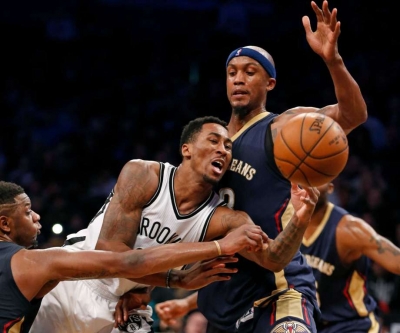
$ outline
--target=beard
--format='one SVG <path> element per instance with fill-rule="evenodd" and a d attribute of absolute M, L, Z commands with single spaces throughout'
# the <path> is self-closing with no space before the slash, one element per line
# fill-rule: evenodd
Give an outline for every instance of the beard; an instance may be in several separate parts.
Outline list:
<path fill-rule="evenodd" d="M 250 109 L 248 106 L 234 106 L 232 109 L 234 114 L 240 118 L 243 118 L 249 114 L 251 110 Z"/>
<path fill-rule="evenodd" d="M 37 240 L 32 241 L 32 244 L 28 247 L 26 248 L 29 249 L 33 249 L 38 248 L 39 245 Z"/>

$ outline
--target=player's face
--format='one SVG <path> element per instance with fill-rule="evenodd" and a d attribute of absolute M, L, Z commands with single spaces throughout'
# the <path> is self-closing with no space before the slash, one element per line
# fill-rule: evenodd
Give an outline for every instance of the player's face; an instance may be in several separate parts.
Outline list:
<path fill-rule="evenodd" d="M 200 134 L 199 132 L 196 139 L 191 145 L 191 158 L 192 168 L 196 170 L 196 173 L 200 174 L 207 183 L 216 184 L 222 177 L 230 165 L 232 157 L 232 141 L 229 139 L 227 130 L 221 125 L 213 123 L 203 124 Z"/>
<path fill-rule="evenodd" d="M 266 103 L 266 97 L 267 91 L 273 88 L 271 84 L 275 85 L 275 80 L 270 78 L 261 65 L 255 60 L 246 56 L 241 56 L 239 57 L 235 57 L 230 61 L 226 70 L 227 75 L 226 79 L 227 91 L 227 97 L 235 113 L 242 117 L 254 110 L 264 108 Z"/>
<path fill-rule="evenodd" d="M 16 243 L 20 245 L 28 248 L 36 245 L 37 241 L 37 237 L 40 233 L 41 225 L 39 222 L 40 218 L 39 214 L 38 214 L 31 209 L 31 202 L 29 197 L 24 193 L 15 197 L 16 202 L 18 203 L 18 207 L 16 209 L 10 217 L 11 223 L 11 229 L 10 238 Z"/>

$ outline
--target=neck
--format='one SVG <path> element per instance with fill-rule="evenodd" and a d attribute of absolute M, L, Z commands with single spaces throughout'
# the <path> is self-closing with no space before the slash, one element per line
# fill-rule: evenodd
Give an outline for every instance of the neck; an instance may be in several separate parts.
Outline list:
<path fill-rule="evenodd" d="M 198 175 L 194 176 L 192 171 L 188 172 L 185 166 L 180 165 L 177 170 L 175 175 L 174 182 L 174 191 L 177 207 L 180 213 L 185 214 L 191 213 L 194 210 L 209 197 L 211 193 L 213 188 L 212 184 L 204 181 L 203 175 Z"/>
<path fill-rule="evenodd" d="M 1 234 L 0 237 L 0 241 L 5 242 L 12 242 L 12 241 L 7 235 L 3 234 Z"/>
<path fill-rule="evenodd" d="M 310 220 L 310 225 L 314 225 L 317 226 L 321 223 L 324 216 L 326 212 L 328 206 L 328 202 L 325 202 L 319 205 L 317 203 L 317 205 L 312 216 Z"/>
<path fill-rule="evenodd" d="M 265 108 L 266 107 L 260 107 L 247 112 L 241 112 L 233 110 L 232 111 L 231 117 L 228 125 L 229 135 L 230 137 L 236 133 L 248 122 L 253 118 L 260 114 L 264 112 L 267 112 Z"/>

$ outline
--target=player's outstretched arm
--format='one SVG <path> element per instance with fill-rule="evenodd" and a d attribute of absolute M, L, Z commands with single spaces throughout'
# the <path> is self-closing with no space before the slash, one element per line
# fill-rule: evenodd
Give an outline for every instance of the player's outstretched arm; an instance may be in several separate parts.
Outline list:
<path fill-rule="evenodd" d="M 400 275 L 400 248 L 399 248 L 389 240 L 376 232 L 368 223 L 361 219 L 350 215 L 345 215 L 340 222 L 337 228 L 336 233 L 338 251 L 342 261 L 350 264 L 356 260 L 362 255 L 366 256 L 377 263 L 388 271 L 394 274 Z"/>
<path fill-rule="evenodd" d="M 196 292 L 186 297 L 181 299 L 173 299 L 158 303 L 155 306 L 155 310 L 160 320 L 164 322 L 168 326 L 173 326 L 176 322 L 177 319 L 183 317 L 191 311 L 197 308 L 197 298 L 198 294 Z"/>
<path fill-rule="evenodd" d="M 165 271 L 172 268 L 199 261 L 210 259 L 222 255 L 231 255 L 245 248 L 261 248 L 265 235 L 258 226 L 250 225 L 245 225 L 238 228 L 222 239 L 216 241 L 200 243 L 184 243 L 163 245 L 140 250 L 133 250 L 120 253 L 105 251 L 71 251 L 64 248 L 53 248 L 42 250 L 21 250 L 14 255 L 11 262 L 14 278 L 21 291 L 29 301 L 38 295 L 44 286 L 47 292 L 46 284 L 51 282 L 54 287 L 54 281 L 115 277 L 128 278 L 134 278 Z"/>
<path fill-rule="evenodd" d="M 316 16 L 317 22 L 317 27 L 315 31 L 312 31 L 309 17 L 305 15 L 302 19 L 307 41 L 314 52 L 321 56 L 327 66 L 333 81 L 336 96 L 338 103 L 324 108 L 321 111 L 336 120 L 347 134 L 352 130 L 367 120 L 367 107 L 359 86 L 347 69 L 342 58 L 339 53 L 338 48 L 338 39 L 341 32 L 341 24 L 337 19 L 337 9 L 335 8 L 331 11 L 328 6 L 328 1 L 324 0 L 321 8 L 312 0 L 311 6 Z"/>

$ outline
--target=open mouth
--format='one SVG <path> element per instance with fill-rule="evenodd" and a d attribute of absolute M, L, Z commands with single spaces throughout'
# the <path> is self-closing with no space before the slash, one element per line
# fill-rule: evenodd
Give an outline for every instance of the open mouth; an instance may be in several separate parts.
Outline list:
<path fill-rule="evenodd" d="M 217 168 L 221 171 L 222 171 L 223 166 L 222 162 L 218 161 L 214 161 L 213 160 L 212 165 Z"/>

